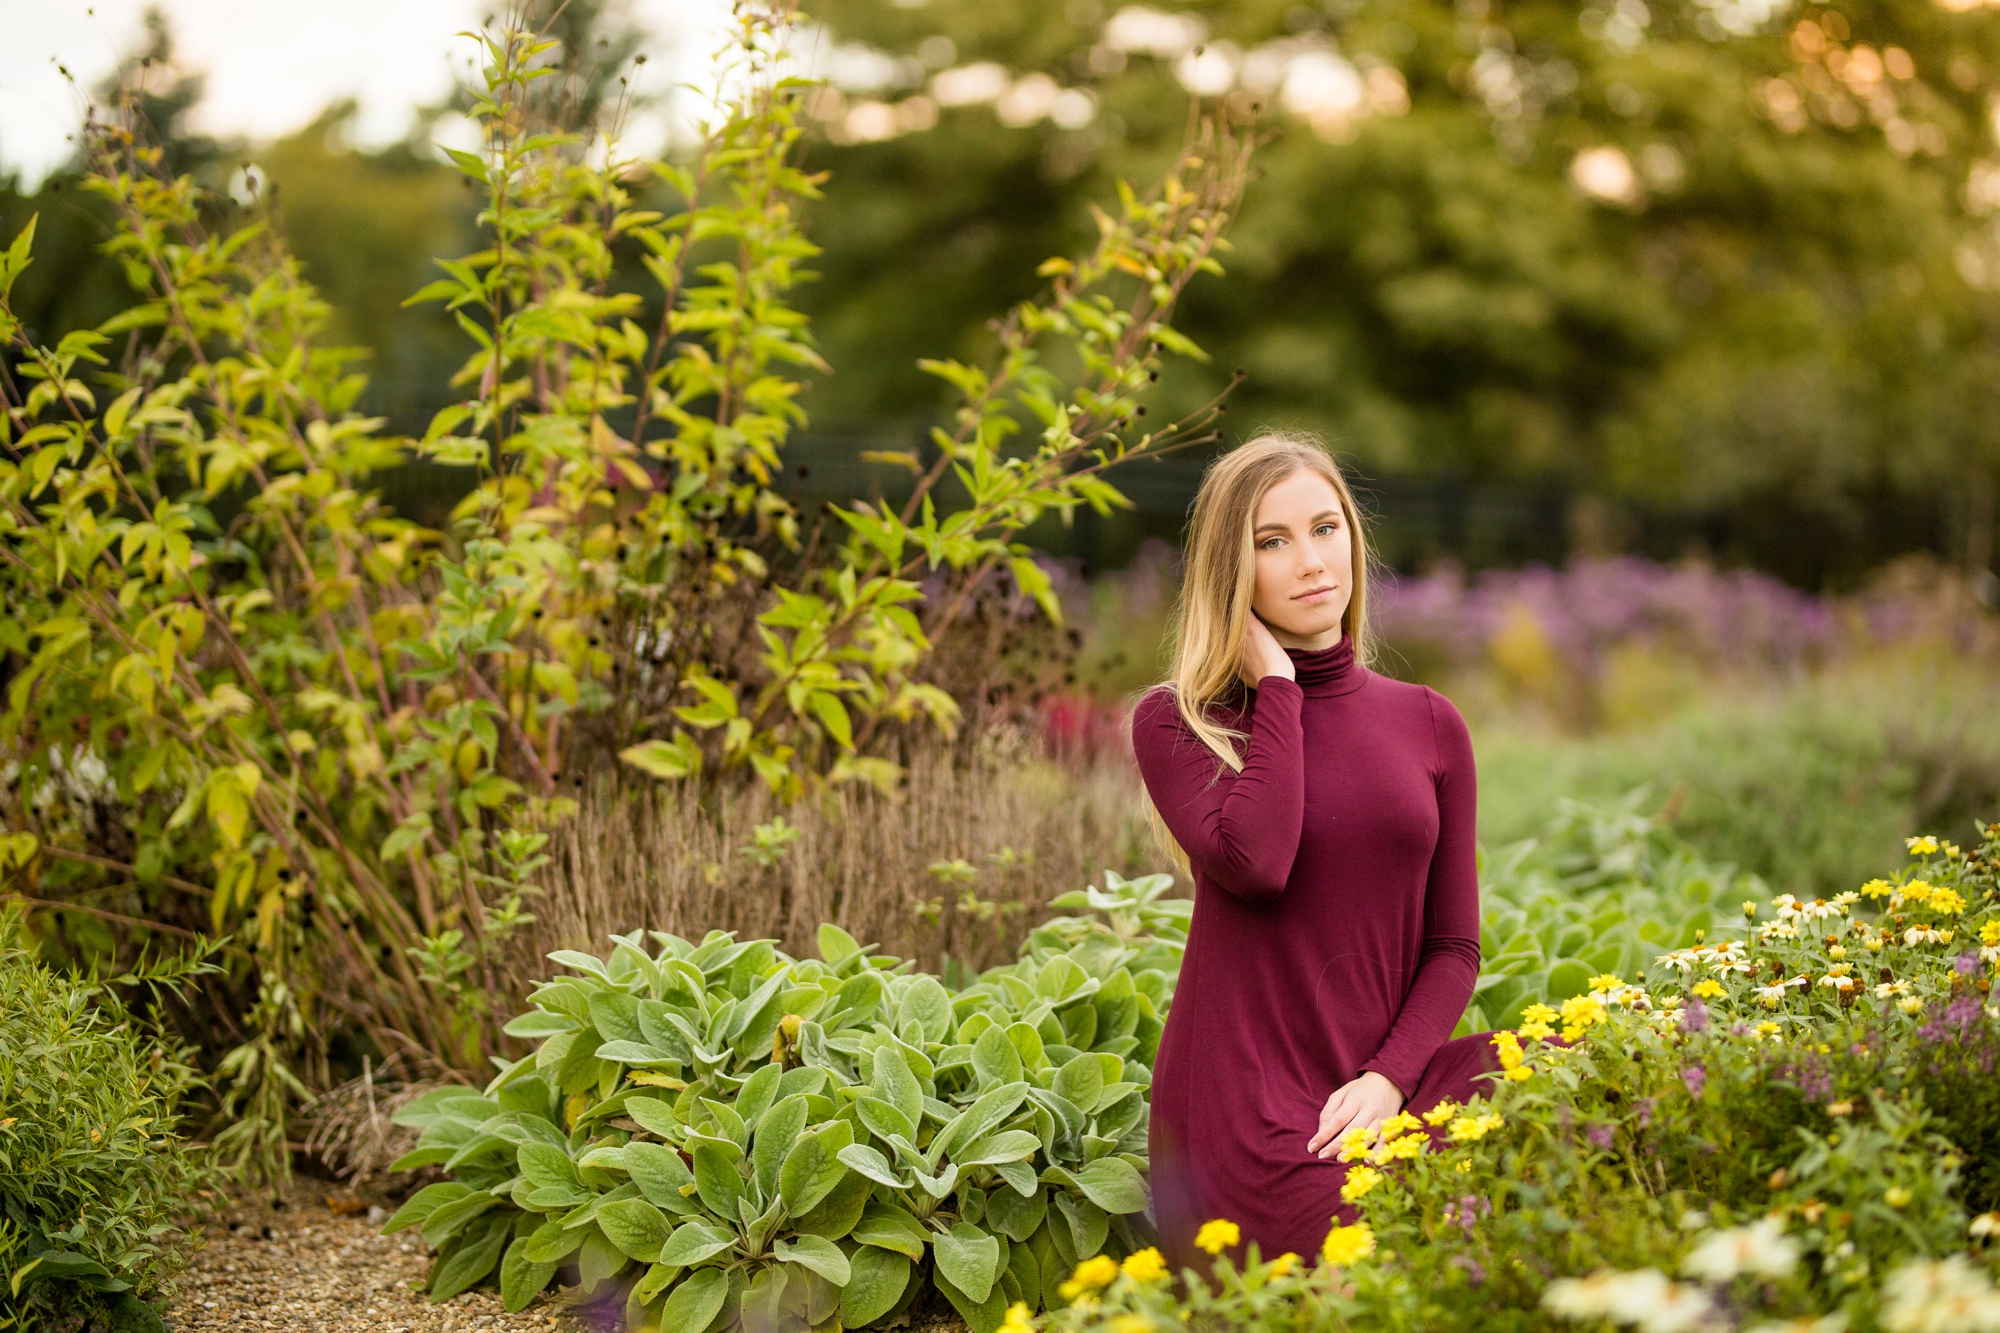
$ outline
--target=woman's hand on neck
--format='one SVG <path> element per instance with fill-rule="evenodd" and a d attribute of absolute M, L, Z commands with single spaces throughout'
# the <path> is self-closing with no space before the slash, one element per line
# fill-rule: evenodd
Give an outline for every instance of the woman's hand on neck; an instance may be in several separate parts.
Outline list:
<path fill-rule="evenodd" d="M 1246 632 L 1242 657 L 1241 676 L 1250 687 L 1257 688 L 1263 680 L 1272 677 L 1296 680 L 1296 668 L 1285 650 L 1284 636 L 1253 614 Z"/>

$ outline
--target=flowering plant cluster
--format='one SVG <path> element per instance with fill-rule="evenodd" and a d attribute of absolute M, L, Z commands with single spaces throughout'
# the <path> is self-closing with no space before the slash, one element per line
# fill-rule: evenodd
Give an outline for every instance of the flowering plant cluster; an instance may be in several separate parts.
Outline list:
<path fill-rule="evenodd" d="M 1496 1069 L 1481 1097 L 1400 1114 L 1342 1137 L 1343 1200 L 1360 1218 L 1331 1226 L 1316 1263 L 1248 1250 L 1240 1267 L 1221 1257 L 1178 1296 L 1165 1285 L 1112 1277 L 1050 1319 L 1070 1333 L 1133 1333 L 1170 1326 L 1516 1330 L 1576 1324 L 1666 1333 L 1688 1330 L 2000 1330 L 1994 1235 L 2000 1231 L 2000 1014 L 1990 991 L 2000 967 L 2000 823 L 1968 850 L 1936 836 L 1912 838 L 1905 870 L 1833 898 L 1746 900 L 1734 924 L 1694 931 L 1695 941 L 1661 951 L 1635 981 L 1608 970 L 1518 1008 L 1519 1025 L 1492 1034 Z M 1220 1218 L 1203 1229 L 1198 1243 L 1216 1255 L 1242 1241 L 1237 1227 Z"/>

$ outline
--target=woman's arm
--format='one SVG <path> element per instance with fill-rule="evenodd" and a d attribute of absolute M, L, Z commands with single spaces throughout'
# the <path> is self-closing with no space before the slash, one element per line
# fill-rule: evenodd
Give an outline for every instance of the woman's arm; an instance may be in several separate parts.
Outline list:
<path fill-rule="evenodd" d="M 1212 751 L 1185 727 L 1171 690 L 1155 689 L 1141 699 L 1133 715 L 1133 745 L 1148 792 L 1177 843 L 1187 852 L 1194 867 L 1214 884 L 1235 896 L 1252 901 L 1273 899 L 1284 890 L 1299 848 L 1303 816 L 1304 758 L 1300 713 L 1304 695 L 1294 680 L 1268 675 L 1260 681 L 1243 769 L 1232 775 Z"/>
<path fill-rule="evenodd" d="M 1479 913 L 1476 849 L 1476 775 L 1470 738 L 1461 716 L 1448 700 L 1427 689 L 1438 763 L 1435 781 L 1441 826 L 1429 871 L 1424 908 L 1424 940 L 1417 973 L 1393 1027 L 1376 1056 L 1361 1067 L 1387 1077 L 1407 1098 L 1439 1047 L 1449 1039 L 1473 994 L 1480 962 Z"/>

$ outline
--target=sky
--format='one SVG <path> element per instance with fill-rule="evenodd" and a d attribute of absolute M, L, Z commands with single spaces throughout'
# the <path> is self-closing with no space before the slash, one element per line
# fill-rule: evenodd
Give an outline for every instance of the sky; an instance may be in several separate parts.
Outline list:
<path fill-rule="evenodd" d="M 351 138 L 366 147 L 400 140 L 410 123 L 410 107 L 437 99 L 449 86 L 449 62 L 466 60 L 471 45 L 457 34 L 496 8 L 491 0 L 212 0 L 150 0 L 165 12 L 176 40 L 176 64 L 207 74 L 206 94 L 192 128 L 214 134 L 268 141 L 308 123 L 329 104 L 351 95 L 361 104 Z M 64 65 L 83 89 L 94 86 L 124 55 L 144 47 L 143 15 L 149 0 L 0 0 L 0 174 L 16 172 L 30 184 L 70 157 L 70 137 L 82 122 L 83 99 L 57 69 Z M 698 77 L 728 8 L 727 0 L 628 0 L 631 13 L 653 36 L 647 71 L 659 85 Z"/>

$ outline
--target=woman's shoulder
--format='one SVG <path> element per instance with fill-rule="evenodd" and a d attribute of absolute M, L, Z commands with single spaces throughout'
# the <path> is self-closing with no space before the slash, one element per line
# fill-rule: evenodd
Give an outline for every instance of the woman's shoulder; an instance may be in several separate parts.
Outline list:
<path fill-rule="evenodd" d="M 1148 689 L 1135 700 L 1131 712 L 1131 736 L 1135 753 L 1143 765 L 1151 755 L 1164 758 L 1186 747 L 1208 754 L 1207 746 L 1182 713 L 1179 692 L 1172 682 L 1164 682 Z M 1240 728 L 1244 720 L 1241 701 L 1231 698 L 1209 702 L 1203 710 L 1204 719 L 1228 729 Z"/>
<path fill-rule="evenodd" d="M 1428 685 L 1400 680 L 1371 670 L 1369 684 L 1374 704 L 1424 721 L 1433 726 L 1440 737 L 1463 735 L 1468 731 L 1463 717 L 1449 698 Z"/>

